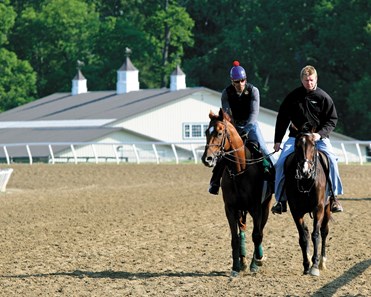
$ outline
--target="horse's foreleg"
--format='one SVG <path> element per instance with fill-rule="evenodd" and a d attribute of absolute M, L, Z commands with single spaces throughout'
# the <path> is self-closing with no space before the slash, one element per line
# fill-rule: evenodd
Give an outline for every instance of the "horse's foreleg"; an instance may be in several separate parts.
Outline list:
<path fill-rule="evenodd" d="M 318 276 L 320 275 L 319 268 L 319 252 L 318 254 L 320 239 L 320 231 L 322 227 L 323 215 L 323 206 L 319 205 L 317 211 L 314 215 L 313 227 L 312 238 L 313 245 L 312 266 L 310 272 L 310 274 L 314 276 Z"/>
<path fill-rule="evenodd" d="M 309 232 L 308 228 L 304 221 L 304 217 L 295 217 L 293 213 L 293 215 L 294 221 L 296 225 L 299 235 L 299 244 L 301 248 L 302 252 L 303 260 L 304 274 L 308 274 L 309 272 L 310 263 L 308 253 L 309 255 L 309 238 L 310 240 Z"/>
<path fill-rule="evenodd" d="M 321 226 L 321 236 L 322 240 L 321 251 L 321 256 L 319 265 L 319 269 L 324 270 L 326 269 L 326 240 L 329 232 L 329 228 L 328 224 L 331 217 L 330 204 L 328 204 L 325 208 L 325 213 Z"/>
<path fill-rule="evenodd" d="M 242 271 L 245 271 L 247 268 L 246 251 L 246 236 L 245 231 L 240 228 L 239 238 L 240 240 L 240 266 Z"/>
<path fill-rule="evenodd" d="M 231 233 L 232 260 L 233 262 L 232 265 L 232 275 L 236 275 L 241 271 L 240 258 L 240 239 L 238 229 L 238 221 L 239 217 L 238 212 L 234 210 L 226 205 L 225 210 L 230 229 Z"/>

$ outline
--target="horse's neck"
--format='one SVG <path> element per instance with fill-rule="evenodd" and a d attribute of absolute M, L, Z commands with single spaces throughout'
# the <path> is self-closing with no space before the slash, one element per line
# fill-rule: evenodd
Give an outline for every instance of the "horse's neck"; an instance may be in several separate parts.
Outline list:
<path fill-rule="evenodd" d="M 236 166 L 236 171 L 238 172 L 242 171 L 246 169 L 246 156 L 244 143 L 242 139 L 238 133 L 235 129 L 229 129 L 233 131 L 230 135 L 230 142 L 231 150 L 234 150 L 233 155 L 235 160 Z"/>

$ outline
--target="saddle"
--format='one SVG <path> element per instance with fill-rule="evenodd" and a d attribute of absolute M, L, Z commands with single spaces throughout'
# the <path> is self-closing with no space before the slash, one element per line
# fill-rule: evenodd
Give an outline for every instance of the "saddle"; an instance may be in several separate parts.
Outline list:
<path fill-rule="evenodd" d="M 249 159 L 257 159 L 257 160 L 263 157 L 265 157 L 264 156 L 260 148 L 260 147 L 259 143 L 249 140 L 245 140 L 245 146 L 247 149 L 246 158 Z M 262 168 L 264 173 L 265 179 L 269 181 L 274 181 L 275 177 L 275 169 L 273 165 L 265 158 L 260 162 L 262 164 Z"/>

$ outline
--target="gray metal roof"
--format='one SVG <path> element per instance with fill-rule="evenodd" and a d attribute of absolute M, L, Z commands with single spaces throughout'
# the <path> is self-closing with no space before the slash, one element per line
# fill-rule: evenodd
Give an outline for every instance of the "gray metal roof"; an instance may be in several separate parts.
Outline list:
<path fill-rule="evenodd" d="M 165 88 L 161 89 L 150 89 L 135 91 L 124 94 L 117 95 L 115 91 L 101 91 L 84 93 L 72 96 L 70 93 L 56 93 L 18 107 L 0 114 L 0 144 L 35 142 L 58 142 L 91 141 L 100 137 L 113 131 L 111 128 L 107 128 L 107 125 L 115 121 L 119 121 L 139 114 L 151 109 L 180 99 L 193 93 L 206 90 L 210 92 L 217 93 L 215 91 L 201 87 L 197 88 L 191 88 L 175 91 L 171 91 Z M 43 121 L 66 121 L 65 127 L 61 127 L 57 125 L 51 125 L 47 127 L 37 128 Z M 91 125 L 94 121 L 97 123 L 95 128 Z M 76 121 L 75 125 L 70 124 L 74 120 Z M 12 126 L 20 128 L 10 128 Z"/>

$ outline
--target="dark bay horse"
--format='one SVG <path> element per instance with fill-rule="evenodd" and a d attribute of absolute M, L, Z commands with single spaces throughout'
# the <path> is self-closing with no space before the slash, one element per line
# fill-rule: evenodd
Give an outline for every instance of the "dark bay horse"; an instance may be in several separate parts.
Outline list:
<path fill-rule="evenodd" d="M 245 237 L 247 212 L 251 215 L 253 222 L 252 238 L 254 245 L 254 251 L 250 266 L 250 272 L 257 272 L 259 268 L 263 263 L 264 257 L 262 244 L 263 238 L 263 230 L 267 221 L 269 213 L 269 206 L 272 195 L 270 187 L 264 181 L 262 165 L 262 158 L 260 153 L 260 159 L 253 159 L 254 154 L 245 146 L 244 142 L 233 125 L 229 116 L 220 109 L 218 116 L 211 111 L 209 115 L 210 121 L 209 126 L 206 132 L 207 143 L 202 158 L 203 164 L 211 168 L 215 165 L 218 159 L 225 159 L 218 162 L 223 161 L 227 164 L 222 177 L 221 187 L 222 189 L 226 216 L 228 221 L 231 233 L 232 256 L 233 260 L 232 271 L 231 275 L 236 276 L 242 271 L 247 270 L 246 248 L 245 250 L 246 241 Z"/>
<path fill-rule="evenodd" d="M 301 248 L 303 257 L 304 274 L 309 274 L 315 276 L 320 276 L 320 269 L 326 269 L 326 239 L 329 232 L 328 223 L 331 217 L 330 206 L 327 193 L 328 172 L 329 168 L 327 157 L 321 152 L 317 150 L 315 142 L 314 129 L 308 126 L 299 130 L 295 142 L 295 150 L 293 154 L 288 157 L 285 163 L 285 173 L 286 177 L 285 188 L 290 210 L 299 234 L 299 244 Z M 304 220 L 305 213 L 310 213 L 313 220 L 313 230 L 311 237 L 313 243 L 312 266 L 309 259 L 310 237 L 309 230 Z M 321 249 L 321 259 L 319 256 L 319 248 L 320 240 L 322 240 Z"/>

